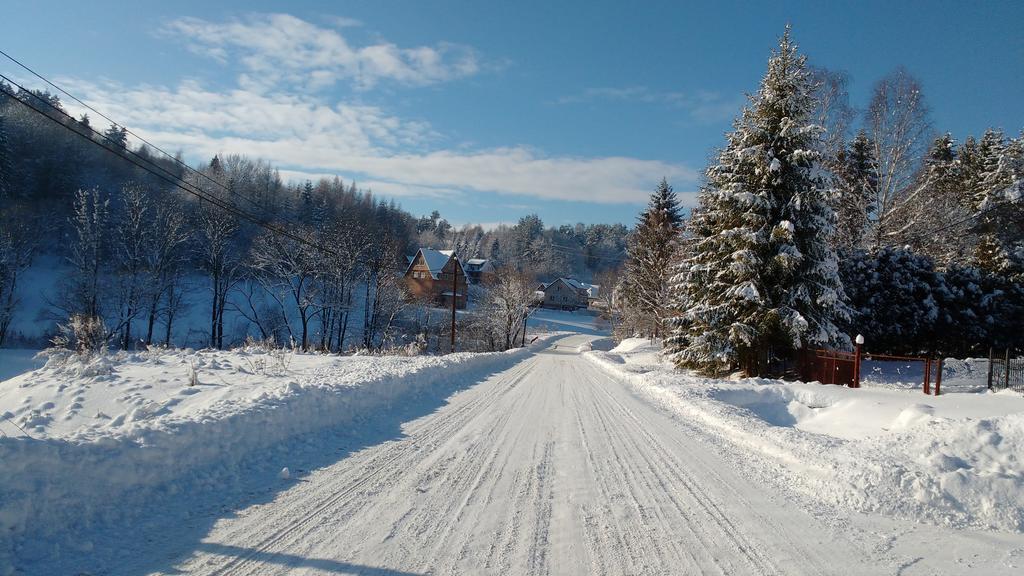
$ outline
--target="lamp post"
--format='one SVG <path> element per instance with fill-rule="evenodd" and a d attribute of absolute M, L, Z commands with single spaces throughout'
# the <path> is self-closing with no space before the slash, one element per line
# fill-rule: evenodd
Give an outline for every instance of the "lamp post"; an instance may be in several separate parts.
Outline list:
<path fill-rule="evenodd" d="M 862 334 L 858 334 L 855 338 L 855 347 L 854 370 L 854 379 L 852 388 L 860 388 L 861 358 L 861 350 L 865 340 Z"/>

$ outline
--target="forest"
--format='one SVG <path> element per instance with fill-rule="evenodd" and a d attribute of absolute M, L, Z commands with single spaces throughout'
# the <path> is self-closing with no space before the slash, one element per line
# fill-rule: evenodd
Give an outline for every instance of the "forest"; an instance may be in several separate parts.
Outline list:
<path fill-rule="evenodd" d="M 418 246 L 453 250 L 461 258 L 489 258 L 502 273 L 497 288 L 476 295 L 484 313 L 464 320 L 467 350 L 511 347 L 538 281 L 567 275 L 603 285 L 602 313 L 619 338 L 639 336 L 661 339 L 676 365 L 712 373 L 737 369 L 766 375 L 775 361 L 794 351 L 817 347 L 849 349 L 855 334 L 864 336 L 874 352 L 983 355 L 991 349 L 1022 349 L 1024 312 L 1024 137 L 993 128 L 959 140 L 934 126 L 923 86 L 901 66 L 877 81 L 862 108 L 851 102 L 847 74 L 813 66 L 787 33 L 768 62 L 768 70 L 702 177 L 697 206 L 681 207 L 671 184 L 662 178 L 633 229 L 616 223 L 547 227 L 537 215 L 526 215 L 510 226 L 451 225 L 438 210 L 418 217 L 341 178 L 285 183 L 273 165 L 238 154 L 221 154 L 192 167 L 114 124 L 98 129 L 87 115 L 71 118 L 56 95 L 0 84 L 0 344 L 36 346 L 51 342 L 83 349 L 169 345 L 236 346 L 249 338 L 306 350 L 340 351 L 414 345 L 437 352 L 446 328 L 432 322 L 428 303 L 411 303 L 399 276 Z M 35 262 L 60 262 L 60 275 L 41 310 L 22 305 L 23 279 Z M 39 334 L 17 329 L 29 317 L 46 327 Z"/>
<path fill-rule="evenodd" d="M 218 155 L 196 167 L 154 148 L 115 123 L 101 129 L 87 116 L 70 117 L 57 95 L 2 84 L 0 92 L 0 346 L 41 346 L 51 342 L 88 349 L 109 345 L 129 350 L 154 344 L 229 347 L 251 338 L 306 350 L 376 349 L 410 342 L 418 336 L 410 331 L 408 304 L 399 275 L 418 246 L 455 250 L 460 258 L 489 258 L 498 267 L 511 267 L 527 275 L 530 292 L 534 280 L 569 275 L 587 279 L 619 266 L 625 257 L 626 226 L 598 224 L 548 227 L 535 214 L 522 217 L 517 224 L 485 230 L 478 225 L 453 226 L 437 212 L 418 217 L 341 178 L 285 183 L 273 165 L 237 154 Z M 34 268 L 53 268 L 54 279 L 41 310 L 23 305 L 24 277 Z"/>

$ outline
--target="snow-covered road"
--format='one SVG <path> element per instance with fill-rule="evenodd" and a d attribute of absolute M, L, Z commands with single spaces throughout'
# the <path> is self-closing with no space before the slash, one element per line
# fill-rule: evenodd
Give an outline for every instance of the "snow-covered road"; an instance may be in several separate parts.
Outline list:
<path fill-rule="evenodd" d="M 311 474 L 267 503 L 252 506 L 217 524 L 176 571 L 192 574 L 761 574 L 894 573 L 894 566 L 872 566 L 845 538 L 772 491 L 743 478 L 732 463 L 706 448 L 698 434 L 645 402 L 577 353 L 576 346 L 592 337 L 574 335 L 456 395 L 442 409 L 404 425 L 404 437 L 372 446 Z"/>

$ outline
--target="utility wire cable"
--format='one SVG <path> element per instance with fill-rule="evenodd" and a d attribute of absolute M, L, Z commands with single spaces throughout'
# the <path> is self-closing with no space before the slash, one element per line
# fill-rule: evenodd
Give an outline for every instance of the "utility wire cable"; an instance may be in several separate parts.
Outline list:
<path fill-rule="evenodd" d="M 124 158 L 142 169 L 198 197 L 274 232 L 283 234 L 292 239 L 334 255 L 332 251 L 264 221 L 257 216 L 243 212 L 240 208 L 226 203 L 198 187 L 182 179 L 177 175 L 126 147 L 122 149 L 106 135 L 89 126 L 87 130 L 109 142 L 114 147 L 100 146 L 110 152 L 122 157 L 126 153 L 139 159 L 164 173 L 158 174 L 128 158 Z M 0 48 L 0 54 L 32 75 L 98 116 L 117 126 L 188 172 L 195 175 L 248 202 L 258 209 L 263 209 L 258 202 L 217 180 L 207 174 L 188 165 L 181 160 L 80 99 L 62 87 L 43 76 Z M 587 254 L 581 249 L 550 243 L 551 250 L 564 255 L 580 255 L 584 257 L 612 262 L 621 262 L 622 258 L 614 256 L 604 256 L 596 254 Z M 7 76 L 0 73 L 0 77 L 23 92 L 32 96 L 71 122 L 79 122 L 68 113 Z M 71 131 L 95 143 L 99 144 L 92 138 L 79 132 L 67 124 L 57 121 L 48 114 L 26 103 L 19 97 L 4 90 L 7 95 Z"/>
<path fill-rule="evenodd" d="M 261 207 L 256 201 L 229 188 L 223 183 L 188 165 L 178 158 L 140 136 L 122 124 L 117 122 L 92 106 L 86 103 L 63 88 L 40 74 L 1 49 L 0 54 L 29 73 L 90 111 L 114 125 L 123 128 L 127 134 L 131 135 L 151 148 L 157 151 L 186 170 L 193 173 L 222 188 L 228 192 L 244 199 L 257 208 Z"/>
<path fill-rule="evenodd" d="M 71 125 L 52 115 L 3 88 L 0 88 L 1 92 L 35 112 L 88 141 L 129 162 L 146 172 L 198 198 L 202 201 L 206 201 L 237 216 L 247 220 L 271 232 L 291 239 L 334 256 L 339 256 L 335 251 L 266 221 L 241 209 L 237 205 L 209 193 L 185 181 L 156 164 L 127 148 L 122 149 L 105 135 L 90 127 L 89 131 L 111 143 L 110 147 L 87 134 L 78 130 Z M 0 78 L 43 103 L 66 119 L 82 125 L 65 112 L 1 73 Z"/>

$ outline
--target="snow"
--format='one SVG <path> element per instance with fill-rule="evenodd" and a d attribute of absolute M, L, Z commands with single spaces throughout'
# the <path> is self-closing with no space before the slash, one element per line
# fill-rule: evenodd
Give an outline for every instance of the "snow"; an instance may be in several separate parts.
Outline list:
<path fill-rule="evenodd" d="M 554 331 L 564 331 L 599 336 L 606 336 L 610 333 L 594 310 L 585 309 L 570 311 L 541 308 L 537 308 L 531 312 L 528 318 L 528 328 L 531 332 L 535 330 Z"/>
<path fill-rule="evenodd" d="M 39 351 L 31 349 L 0 349 L 0 381 L 16 376 L 25 372 L 39 368 L 45 363 L 46 360 L 35 358 Z"/>
<path fill-rule="evenodd" d="M 224 351 L 158 350 L 141 353 L 121 353 L 85 362 L 54 358 L 44 367 L 0 383 L 0 532 L 0 575 L 23 549 L 33 550 L 49 541 L 61 542 L 71 531 L 130 520 L 136 509 L 182 492 L 234 485 L 245 472 L 243 463 L 325 431 L 354 426 L 369 414 L 390 408 L 394 402 L 412 402 L 431 388 L 476 380 L 480 375 L 515 362 L 530 352 L 526 349 L 486 354 L 460 353 L 441 357 L 337 356 L 248 349 Z M 198 385 L 189 386 L 191 370 L 198 374 Z"/>
<path fill-rule="evenodd" d="M 657 345 L 645 340 L 627 340 L 610 352 L 591 352 L 583 356 L 628 381 L 641 392 L 682 417 L 697 422 L 712 435 L 736 448 L 745 457 L 783 470 L 765 479 L 804 499 L 856 512 L 870 512 L 957 528 L 976 528 L 1024 533 L 1024 396 L 1011 392 L 963 392 L 951 390 L 975 390 L 977 366 L 972 370 L 954 362 L 947 392 L 937 397 L 924 395 L 920 389 L 891 386 L 887 381 L 857 389 L 813 383 L 790 383 L 763 379 L 715 380 L 673 370 L 658 354 Z"/>
<path fill-rule="evenodd" d="M 774 500 L 765 487 L 745 481 L 726 459 L 707 451 L 702 439 L 632 393 L 628 387 L 571 351 L 592 338 L 587 335 L 566 338 L 454 395 L 436 411 L 403 424 L 402 435 L 372 445 L 309 474 L 303 482 L 283 483 L 272 498 L 238 508 L 190 537 L 195 541 L 179 547 L 177 534 L 168 535 L 154 555 L 135 554 L 114 573 L 243 574 L 308 573 L 373 574 L 793 574 L 847 573 L 893 574 L 898 564 L 885 554 L 849 545 L 846 532 L 834 529 L 788 502 Z"/>

